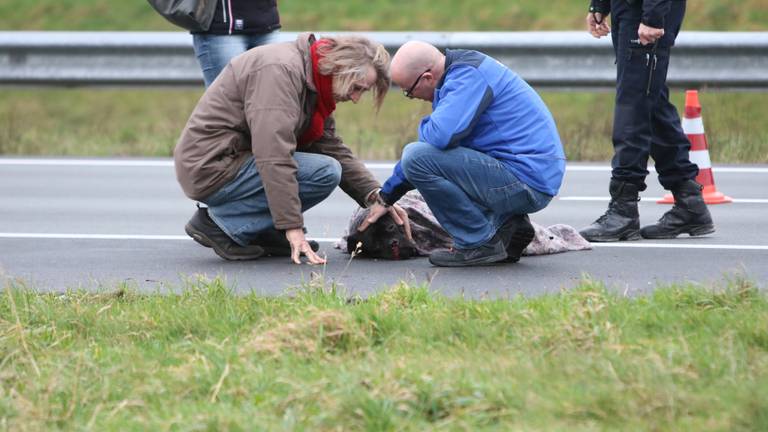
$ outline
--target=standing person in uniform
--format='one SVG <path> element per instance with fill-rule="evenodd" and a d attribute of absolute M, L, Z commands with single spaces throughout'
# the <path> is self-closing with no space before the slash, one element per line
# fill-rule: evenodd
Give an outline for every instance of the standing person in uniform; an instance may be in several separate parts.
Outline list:
<path fill-rule="evenodd" d="M 222 258 L 230 260 L 251 260 L 267 255 L 288 256 L 298 265 L 302 253 L 312 265 L 326 262 L 316 254 L 318 245 L 305 238 L 303 213 L 326 198 L 338 185 L 361 206 L 380 206 L 374 199 L 380 184 L 336 134 L 333 114 L 337 102 L 358 102 L 364 92 L 372 91 L 376 107 L 380 106 L 390 86 L 388 71 L 389 55 L 382 45 L 362 37 L 348 36 L 317 39 L 312 34 L 300 34 L 295 42 L 278 43 L 255 48 L 233 59 L 201 97 L 181 135 L 174 152 L 177 179 L 188 197 L 206 204 L 209 208 L 199 208 L 184 228 L 187 234 L 203 246 L 210 247 Z M 388 211 L 399 225 L 407 224 L 407 214 L 400 207 L 390 207 Z"/>
<path fill-rule="evenodd" d="M 276 0 L 216 0 L 217 4 L 213 19 L 208 30 L 204 32 L 192 32 L 194 51 L 202 70 L 206 87 L 210 86 L 221 71 L 232 58 L 254 47 L 275 42 L 281 26 Z"/>
<path fill-rule="evenodd" d="M 612 160 L 612 175 L 609 187 L 611 198 L 607 211 L 591 225 L 581 230 L 582 236 L 591 241 L 602 242 L 625 240 L 674 238 L 684 233 L 694 236 L 709 234 L 715 230 L 711 216 L 702 196 L 702 186 L 694 180 L 698 173 L 698 168 L 689 158 L 690 144 L 682 129 L 678 113 L 669 100 L 669 91 L 666 81 L 671 49 L 681 27 L 686 7 L 686 0 L 592 0 L 586 20 L 589 32 L 598 39 L 611 33 L 617 67 L 617 80 L 613 132 L 614 156 Z M 675 205 L 655 224 L 640 228 L 638 208 L 639 192 L 646 189 L 647 163 L 649 156 L 653 158 L 661 185 L 675 196 Z M 612 32 L 606 20 L 611 13 Z"/>
<path fill-rule="evenodd" d="M 432 102 L 432 113 L 422 119 L 418 131 L 418 141 L 407 145 L 391 176 L 378 194 L 378 200 L 385 206 L 393 205 L 409 190 L 417 188 L 441 225 L 453 237 L 453 249 L 433 251 L 428 258 L 433 265 L 455 267 L 518 261 L 535 234 L 527 215 L 545 208 L 560 188 L 565 168 L 565 157 L 553 117 L 537 93 L 518 75 L 496 60 L 478 51 L 466 50 L 446 50 L 445 54 L 426 42 L 410 41 L 403 45 L 394 56 L 390 70 L 392 81 L 401 88 L 406 96 Z M 384 208 L 372 208 L 368 219 L 359 229 L 364 230 L 384 213 Z"/>

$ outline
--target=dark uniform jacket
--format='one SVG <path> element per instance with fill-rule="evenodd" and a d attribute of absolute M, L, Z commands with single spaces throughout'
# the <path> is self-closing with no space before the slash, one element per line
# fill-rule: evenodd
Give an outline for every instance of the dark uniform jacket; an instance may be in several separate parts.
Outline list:
<path fill-rule="evenodd" d="M 642 8 L 643 12 L 641 22 L 647 26 L 654 28 L 664 28 L 664 18 L 668 13 L 670 9 L 670 2 L 675 1 L 686 1 L 684 0 L 612 0 L 615 1 L 626 1 L 631 4 L 638 3 L 642 4 Z M 591 0 L 590 11 L 604 14 L 605 15 L 609 14 L 611 9 L 611 0 Z"/>
<path fill-rule="evenodd" d="M 276 0 L 216 0 L 217 4 L 214 16 L 208 31 L 199 33 L 222 35 L 237 34 L 269 33 L 281 27 Z"/>

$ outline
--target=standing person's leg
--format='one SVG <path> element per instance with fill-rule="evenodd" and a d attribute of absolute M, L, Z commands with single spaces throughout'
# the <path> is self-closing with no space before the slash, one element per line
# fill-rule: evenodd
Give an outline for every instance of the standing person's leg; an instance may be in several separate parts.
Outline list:
<path fill-rule="evenodd" d="M 655 168 L 658 174 L 659 181 L 665 189 L 670 190 L 677 184 L 686 180 L 695 179 L 699 171 L 697 165 L 691 162 L 689 157 L 690 143 L 682 128 L 677 108 L 669 100 L 668 94 L 669 90 L 665 84 L 660 93 L 652 119 L 652 123 L 654 134 L 650 154 L 655 162 Z M 659 63 L 663 62 L 660 57 Z"/>
<path fill-rule="evenodd" d="M 614 121 L 612 138 L 614 150 L 612 161 L 612 179 L 633 184 L 641 191 L 646 189 L 645 179 L 648 173 L 647 166 L 653 134 L 651 120 L 655 98 L 646 95 L 649 73 L 653 67 L 651 53 L 652 47 L 639 45 L 637 33 L 640 21 L 640 9 L 628 8 L 625 14 L 619 15 L 620 27 L 617 40 L 617 84 L 614 113 Z"/>
<path fill-rule="evenodd" d="M 698 173 L 698 166 L 691 162 L 689 156 L 690 143 L 682 130 L 676 109 L 668 100 L 666 86 L 662 93 L 658 108 L 654 114 L 654 141 L 650 154 L 655 159 L 660 182 L 665 189 L 671 190 L 675 200 L 674 206 L 662 216 L 656 224 L 645 226 L 641 229 L 641 234 L 644 238 L 655 239 L 670 239 L 684 233 L 694 236 L 709 234 L 715 231 L 713 221 L 702 195 L 702 187 L 694 180 Z"/>
<path fill-rule="evenodd" d="M 651 118 L 653 107 L 652 99 L 646 95 L 650 62 L 650 47 L 644 47 L 639 44 L 637 35 L 641 14 L 641 6 L 637 4 L 631 6 L 623 1 L 613 1 L 612 6 L 612 38 L 616 55 L 617 73 L 617 82 L 614 113 L 612 175 L 609 186 L 611 198 L 607 211 L 589 226 L 579 231 L 588 241 L 605 242 L 628 240 L 636 240 L 640 238 L 640 228 L 638 208 L 639 192 L 646 188 L 647 164 L 652 139 Z"/>
<path fill-rule="evenodd" d="M 667 74 L 671 56 L 671 49 L 681 28 L 685 13 L 686 2 L 671 2 L 670 10 L 665 19 L 665 34 L 659 41 L 656 56 L 654 60 L 653 77 L 650 93 L 653 98 L 652 126 L 653 130 L 653 138 L 650 151 L 651 156 L 654 160 L 660 183 L 666 189 L 670 190 L 674 186 L 682 181 L 694 179 L 698 174 L 698 168 L 689 158 L 690 143 L 682 128 L 680 118 L 676 108 L 669 100 L 669 90 L 666 84 Z"/>
<path fill-rule="evenodd" d="M 271 248 L 278 248 L 275 254 L 283 249 L 284 237 L 276 235 L 263 184 L 252 157 L 251 158 L 242 166 L 235 179 L 202 201 L 209 206 L 207 213 L 215 226 L 237 245 L 244 248 L 253 247 L 255 241 L 265 236 L 272 241 L 282 242 L 277 244 L 260 244 L 269 255 Z M 341 166 L 335 159 L 322 155 L 297 152 L 293 155 L 298 167 L 297 178 L 299 185 L 299 195 L 303 212 L 314 206 L 326 198 L 338 186 L 341 176 Z M 215 250 L 218 254 L 228 259 L 237 259 L 225 255 L 237 256 L 235 254 Z M 213 244 L 208 246 L 217 247 Z"/>
<path fill-rule="evenodd" d="M 206 88 L 210 86 L 222 70 L 232 58 L 244 52 L 248 49 L 248 38 L 244 35 L 223 35 L 193 34 L 193 45 L 197 59 L 202 71 Z"/>
<path fill-rule="evenodd" d="M 252 48 L 277 42 L 280 31 L 275 29 L 274 31 L 267 33 L 259 33 L 251 34 L 247 35 L 247 49 L 252 49 Z"/>
<path fill-rule="evenodd" d="M 504 260 L 507 256 L 506 245 L 497 231 L 512 215 L 522 215 L 540 210 L 548 204 L 552 197 L 532 189 L 520 181 L 499 161 L 482 153 L 462 147 L 442 151 L 422 141 L 408 145 L 403 151 L 402 166 L 408 180 L 419 190 L 438 221 L 453 238 L 456 249 L 461 256 L 446 257 L 448 262 L 435 263 L 435 257 L 431 256 L 434 265 L 462 265 L 487 264 Z"/>
<path fill-rule="evenodd" d="M 661 239 L 674 238 L 684 233 L 694 236 L 709 234 L 715 231 L 711 216 L 702 196 L 701 187 L 694 179 L 698 174 L 698 166 L 689 160 L 690 143 L 682 129 L 679 116 L 676 109 L 669 101 L 669 91 L 666 85 L 666 78 L 670 58 L 671 48 L 682 25 L 685 12 L 685 2 L 673 2 L 665 21 L 665 35 L 660 41 L 653 78 L 654 82 L 651 91 L 657 98 L 652 120 L 654 136 L 651 148 L 651 155 L 655 161 L 660 183 L 666 189 L 671 190 L 675 198 L 675 205 L 660 218 L 656 224 L 643 227 L 641 233 L 644 238 Z"/>

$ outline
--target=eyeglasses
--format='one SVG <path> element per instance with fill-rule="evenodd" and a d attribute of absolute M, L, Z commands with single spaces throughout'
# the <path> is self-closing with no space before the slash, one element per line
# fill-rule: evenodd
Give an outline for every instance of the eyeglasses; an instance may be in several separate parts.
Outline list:
<path fill-rule="evenodd" d="M 411 87 L 407 90 L 403 90 L 404 96 L 405 96 L 412 99 L 413 98 L 413 94 L 412 93 L 415 88 L 418 84 L 422 77 L 427 73 L 431 71 L 431 69 L 427 69 L 418 76 Z"/>

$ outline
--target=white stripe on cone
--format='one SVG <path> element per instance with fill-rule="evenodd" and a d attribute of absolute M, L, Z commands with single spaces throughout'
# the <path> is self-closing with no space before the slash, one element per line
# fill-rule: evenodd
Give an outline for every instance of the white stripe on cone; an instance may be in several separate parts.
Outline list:
<path fill-rule="evenodd" d="M 689 151 L 689 157 L 690 161 L 694 163 L 701 169 L 711 169 L 711 161 L 709 155 L 709 153 L 706 149 L 701 151 Z"/>
<path fill-rule="evenodd" d="M 687 134 L 699 134 L 703 135 L 705 133 L 702 118 L 700 117 L 695 118 L 691 119 L 683 117 L 682 121 L 682 125 L 683 131 Z"/>

